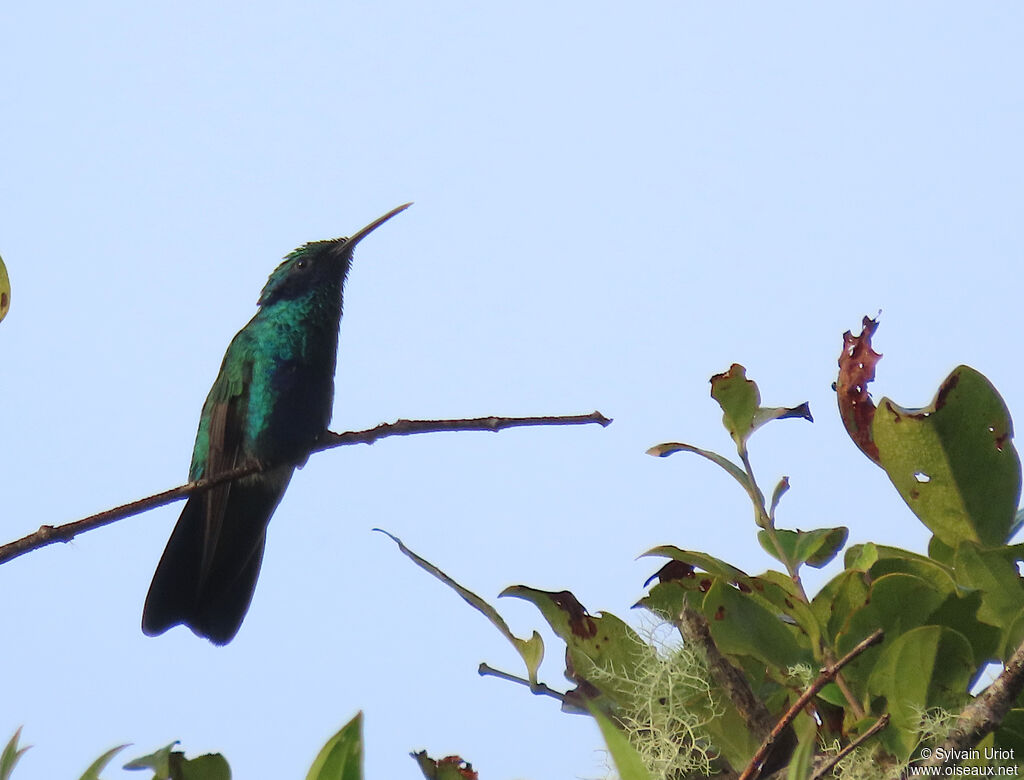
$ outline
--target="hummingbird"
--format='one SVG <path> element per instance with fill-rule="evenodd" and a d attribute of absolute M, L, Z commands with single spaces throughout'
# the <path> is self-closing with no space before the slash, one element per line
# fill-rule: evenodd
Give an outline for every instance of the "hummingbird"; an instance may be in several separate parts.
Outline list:
<path fill-rule="evenodd" d="M 153 637 L 180 623 L 219 646 L 233 640 L 249 608 L 261 566 L 268 524 L 283 496 L 295 469 L 304 465 L 313 447 L 328 427 L 331 418 L 344 285 L 356 245 L 371 232 L 412 204 L 408 203 L 391 210 L 351 236 L 307 243 L 288 254 L 271 274 L 259 297 L 257 313 L 229 344 L 218 375 L 203 406 L 189 473 L 190 481 L 213 476 L 248 463 L 259 463 L 262 471 L 190 496 L 177 522 L 158 565 L 145 602 L 141 630 Z"/>

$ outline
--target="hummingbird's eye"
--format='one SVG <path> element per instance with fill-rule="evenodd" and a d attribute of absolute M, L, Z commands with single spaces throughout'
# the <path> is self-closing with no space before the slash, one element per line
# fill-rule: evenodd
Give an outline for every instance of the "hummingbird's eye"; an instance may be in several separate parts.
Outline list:
<path fill-rule="evenodd" d="M 295 264 L 296 269 L 305 269 L 308 265 L 308 260 L 304 259 L 298 259 Z"/>

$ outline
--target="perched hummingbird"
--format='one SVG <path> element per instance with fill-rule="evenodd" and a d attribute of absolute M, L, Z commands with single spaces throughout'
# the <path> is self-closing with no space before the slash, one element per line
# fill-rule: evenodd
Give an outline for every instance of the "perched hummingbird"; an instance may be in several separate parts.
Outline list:
<path fill-rule="evenodd" d="M 263 556 L 266 530 L 296 467 L 303 465 L 316 442 L 327 429 L 331 417 L 343 288 L 356 243 L 411 204 L 397 207 L 349 237 L 308 243 L 290 253 L 270 276 L 259 298 L 257 313 L 232 340 L 202 410 L 189 473 L 190 481 L 212 476 L 252 461 L 270 468 L 190 497 L 173 531 L 155 573 L 144 607 L 142 630 L 153 637 L 180 623 L 219 646 L 234 638 L 251 603 Z"/>

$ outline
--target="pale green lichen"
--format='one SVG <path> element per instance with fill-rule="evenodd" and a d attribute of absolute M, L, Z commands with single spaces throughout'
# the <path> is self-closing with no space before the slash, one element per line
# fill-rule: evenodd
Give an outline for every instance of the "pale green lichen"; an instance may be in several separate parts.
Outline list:
<path fill-rule="evenodd" d="M 870 743 L 854 750 L 838 763 L 832 775 L 838 780 L 897 780 L 902 777 L 909 767 L 909 761 L 895 761 L 886 755 L 886 764 L 882 764 L 878 746 Z M 947 738 L 955 726 L 958 718 L 957 714 L 938 708 L 919 711 L 919 723 L 915 733 L 917 740 L 914 749 L 910 752 L 915 755 L 921 747 L 938 745 Z M 823 753 L 836 755 L 842 747 L 837 740 L 830 745 L 823 746 Z"/>
<path fill-rule="evenodd" d="M 669 779 L 710 775 L 717 754 L 706 733 L 705 725 L 721 713 L 709 683 L 710 675 L 703 655 L 688 647 L 656 637 L 656 629 L 648 629 L 635 668 L 614 670 L 601 668 L 592 672 L 594 684 L 613 683 L 617 686 L 628 685 L 635 693 L 635 705 L 628 711 L 619 710 L 617 720 L 653 777 Z"/>

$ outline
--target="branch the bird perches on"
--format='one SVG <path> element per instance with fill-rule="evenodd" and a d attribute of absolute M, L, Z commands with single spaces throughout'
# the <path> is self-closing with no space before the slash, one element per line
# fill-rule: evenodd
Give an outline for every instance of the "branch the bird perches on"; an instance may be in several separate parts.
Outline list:
<path fill-rule="evenodd" d="M 252 462 L 214 476 L 192 482 L 62 525 L 42 525 L 38 530 L 12 542 L 0 546 L 0 565 L 33 550 L 58 542 L 67 542 L 80 534 L 211 489 L 215 486 L 263 471 L 276 464 L 263 464 Z M 438 420 L 398 420 L 393 423 L 383 423 L 368 430 L 339 433 L 327 431 L 311 453 L 353 444 L 372 444 L 380 439 L 393 436 L 452 431 L 488 431 L 495 432 L 514 427 L 599 424 L 604 428 L 613 421 L 597 411 L 588 414 L 567 416 L 504 417 L 495 416 L 466 419 Z"/>

